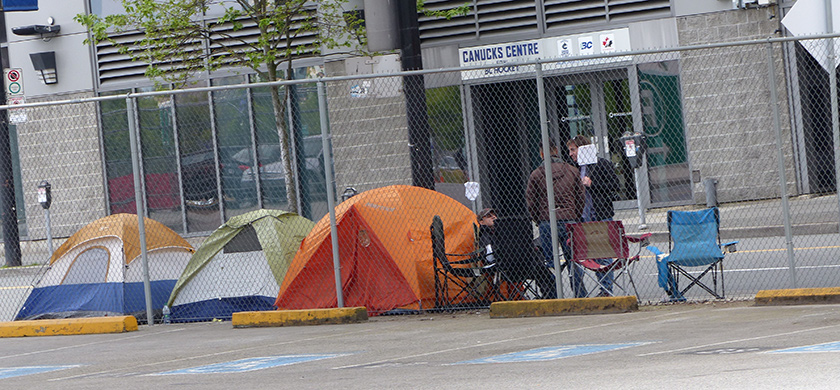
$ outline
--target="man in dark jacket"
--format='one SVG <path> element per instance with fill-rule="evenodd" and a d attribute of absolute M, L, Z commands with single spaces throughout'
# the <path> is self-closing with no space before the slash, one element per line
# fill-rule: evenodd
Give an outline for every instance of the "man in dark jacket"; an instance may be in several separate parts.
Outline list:
<path fill-rule="evenodd" d="M 619 185 L 618 178 L 611 162 L 603 158 L 598 158 L 594 164 L 579 164 L 581 182 L 585 189 L 585 204 L 581 216 L 582 222 L 603 221 L 612 221 L 614 214 L 613 200 Z M 567 142 L 570 158 L 578 163 L 578 152 L 580 147 L 591 144 L 590 140 L 582 135 L 578 135 Z M 613 272 L 607 272 L 600 281 L 601 296 L 612 296 Z M 609 264 L 612 259 L 595 260 L 604 265 Z"/>
<path fill-rule="evenodd" d="M 579 178 L 579 170 L 565 162 L 558 155 L 556 144 L 550 138 L 550 144 L 552 179 L 558 235 L 558 239 L 564 254 L 564 258 L 568 261 L 571 257 L 571 251 L 567 241 L 566 223 L 578 222 L 584 206 L 584 190 Z M 548 202 L 545 166 L 542 162 L 530 175 L 526 189 L 526 200 L 531 218 L 539 227 L 542 254 L 547 265 L 553 266 L 553 252 L 551 234 L 550 214 Z M 576 297 L 586 296 L 586 292 L 582 282 L 582 271 L 573 266 L 570 271 L 578 275 L 572 276 L 572 288 Z M 541 149 L 541 157 L 545 159 Z"/>

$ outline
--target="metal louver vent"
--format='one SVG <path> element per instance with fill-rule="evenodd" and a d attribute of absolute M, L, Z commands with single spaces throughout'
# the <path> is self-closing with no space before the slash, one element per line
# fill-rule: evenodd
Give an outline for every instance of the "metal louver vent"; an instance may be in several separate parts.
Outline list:
<path fill-rule="evenodd" d="M 476 20 L 473 6 L 467 15 L 459 17 L 455 17 L 448 20 L 444 18 L 426 16 L 422 14 L 418 15 L 421 43 L 426 44 L 440 42 L 446 42 L 477 39 Z M 454 8 L 464 4 L 464 0 L 426 0 L 425 7 L 431 11 L 440 11 Z"/>
<path fill-rule="evenodd" d="M 547 29 L 571 25 L 589 23 L 605 23 L 607 20 L 606 5 L 604 0 L 546 0 L 544 4 Z"/>
<path fill-rule="evenodd" d="M 210 46 L 211 55 L 218 59 L 221 56 L 225 56 L 227 52 L 235 51 L 238 52 L 247 52 L 251 46 L 258 42 L 260 36 L 260 32 L 257 24 L 250 20 L 242 20 L 243 28 L 234 32 L 231 24 L 216 25 L 213 29 L 215 33 L 211 36 L 212 42 Z M 313 44 L 317 42 L 317 34 L 313 31 L 301 31 L 292 38 L 291 51 L 296 56 L 306 56 L 314 54 Z M 236 63 L 237 59 L 229 58 L 224 61 L 232 65 L 243 65 Z M 302 22 L 299 18 L 292 28 L 296 29 L 301 26 Z M 285 48 L 286 43 L 285 40 L 278 43 L 278 48 Z"/>
<path fill-rule="evenodd" d="M 482 1 L 477 1 L 478 17 L 479 37 L 484 38 L 513 33 L 530 32 L 536 34 L 539 32 L 535 5 L 535 1 L 513 1 L 486 0 Z"/>
<path fill-rule="evenodd" d="M 105 86 L 130 82 L 141 82 L 146 80 L 145 71 L 148 65 L 146 62 L 132 60 L 129 54 L 120 53 L 117 47 L 109 42 L 102 42 L 96 46 L 97 61 L 100 86 Z M 231 24 L 218 25 L 214 27 L 215 34 L 212 36 L 213 42 L 210 46 L 210 53 L 215 56 L 223 56 L 222 45 L 236 49 L 247 49 L 249 45 L 258 42 L 261 33 L 254 22 L 245 22 L 245 28 L 234 32 Z M 292 41 L 292 49 L 295 56 L 315 54 L 312 45 L 318 39 L 316 32 L 306 31 L 295 36 Z M 112 36 L 119 43 L 126 43 L 130 44 L 142 38 L 140 31 Z M 193 45 L 183 46 L 183 50 L 203 50 L 204 43 L 197 42 Z M 237 60 L 232 59 L 226 60 L 232 65 L 236 65 Z M 179 67 L 178 63 L 167 64 L 173 67 Z M 298 20 L 298 27 L 302 21 Z M 285 41 L 280 43 L 285 46 Z"/>
<path fill-rule="evenodd" d="M 471 6 L 471 11 L 465 16 L 454 17 L 448 20 L 437 17 L 419 16 L 421 44 L 426 45 L 432 45 L 438 43 L 446 43 L 459 42 L 516 33 L 538 33 L 538 26 L 535 2 L 531 0 L 474 0 Z M 464 0 L 427 0 L 425 4 L 429 10 L 441 10 L 452 9 L 464 4 Z"/>
<path fill-rule="evenodd" d="M 128 54 L 124 54 L 119 52 L 116 46 L 107 41 L 103 41 L 96 45 L 96 53 L 100 85 L 105 85 L 109 83 L 141 80 L 145 78 L 144 73 L 148 65 L 147 63 L 133 60 Z M 137 33 L 123 34 L 111 37 L 120 43 L 135 42 L 143 35 L 138 32 Z"/>
<path fill-rule="evenodd" d="M 609 15 L 610 21 L 622 21 L 628 19 L 647 19 L 670 16 L 670 1 L 666 0 L 610 0 L 608 4 Z"/>
<path fill-rule="evenodd" d="M 572 27 L 584 25 L 600 24 L 604 25 L 613 22 L 620 22 L 630 20 L 650 19 L 660 17 L 666 17 L 670 15 L 670 0 L 544 0 L 544 7 L 546 26 L 546 30 Z"/>
<path fill-rule="evenodd" d="M 522 0 L 475 0 L 467 2 L 472 5 L 470 13 L 465 16 L 446 19 L 420 15 L 420 31 L 421 43 L 426 47 L 441 44 L 472 44 L 464 42 L 510 34 L 531 34 L 535 37 L 551 30 L 586 27 L 587 29 L 604 27 L 612 23 L 667 17 L 671 15 L 670 0 L 543 0 L 542 2 Z M 433 10 L 442 10 L 451 9 L 464 4 L 464 0 L 426 0 L 426 8 Z M 543 16 L 544 26 L 540 29 L 538 16 Z M 540 2 L 543 6 L 538 10 Z"/>

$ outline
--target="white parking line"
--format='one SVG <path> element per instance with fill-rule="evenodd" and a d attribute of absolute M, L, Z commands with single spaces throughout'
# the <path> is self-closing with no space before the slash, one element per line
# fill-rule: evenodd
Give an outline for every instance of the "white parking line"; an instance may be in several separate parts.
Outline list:
<path fill-rule="evenodd" d="M 217 352 L 194 356 L 190 356 L 181 358 L 154 362 L 137 365 L 132 367 L 132 369 L 139 369 L 145 367 L 160 366 L 169 367 L 173 363 L 186 361 L 203 358 L 223 355 L 237 353 L 244 351 L 264 348 L 322 339 L 338 337 L 343 337 L 356 334 L 377 331 L 381 330 L 377 328 L 329 335 L 291 340 L 276 343 L 259 345 L 251 347 L 240 348 Z M 121 369 L 115 369 L 64 377 L 51 379 L 47 381 L 59 381 L 108 374 L 121 371 Z"/>
<path fill-rule="evenodd" d="M 637 322 L 639 319 L 630 319 L 619 321 L 597 325 L 581 327 L 572 329 L 567 329 L 551 332 L 530 334 L 525 336 L 505 339 L 488 342 L 483 342 L 473 345 L 443 349 L 416 354 L 397 357 L 376 361 L 336 367 L 332 369 L 341 369 L 354 368 L 375 365 L 416 358 L 421 357 L 476 348 L 483 348 L 490 345 L 509 343 L 529 339 L 546 337 L 566 333 L 595 329 L 628 323 Z M 684 311 L 679 313 L 668 313 L 654 316 L 653 318 L 666 317 L 684 314 Z M 701 309 L 692 309 L 689 311 L 699 310 Z"/>
<path fill-rule="evenodd" d="M 705 348 L 729 344 L 772 338 L 797 334 L 827 329 L 840 327 L 840 324 L 838 324 L 795 331 L 779 333 L 761 336 L 724 341 L 695 346 L 648 353 L 636 355 L 636 356 L 640 357 L 664 354 L 669 354 Z"/>
<path fill-rule="evenodd" d="M 116 342 L 113 340 L 109 340 L 105 341 L 101 341 L 74 345 L 49 349 L 28 352 L 11 355 L 0 356 L 0 360 L 4 359 L 20 357 L 45 353 L 49 353 L 57 351 L 88 346 Z M 120 342 L 129 339 L 145 337 L 162 333 L 181 331 L 187 329 L 169 329 L 165 331 L 160 331 L 153 333 L 140 334 L 123 337 L 115 341 Z"/>

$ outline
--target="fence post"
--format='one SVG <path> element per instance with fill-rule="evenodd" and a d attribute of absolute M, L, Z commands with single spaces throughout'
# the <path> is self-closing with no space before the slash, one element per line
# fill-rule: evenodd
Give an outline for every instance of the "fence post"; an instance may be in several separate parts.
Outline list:
<path fill-rule="evenodd" d="M 838 210 L 840 213 L 840 126 L 838 126 L 838 103 L 837 77 L 835 53 L 835 44 L 836 38 L 827 38 L 827 53 L 830 94 L 831 120 L 831 125 L 833 140 L 833 151 L 835 167 L 835 186 L 837 190 L 838 206 Z M 833 23 L 832 5 L 830 0 L 825 0 L 826 20 L 826 33 L 830 34 L 834 32 Z"/>
<path fill-rule="evenodd" d="M 342 288 L 338 237 L 337 236 L 337 228 L 335 212 L 335 200 L 333 188 L 334 178 L 333 179 L 331 150 L 329 147 L 329 118 L 327 108 L 327 102 L 324 82 L 320 79 L 317 84 L 318 101 L 322 142 L 323 158 L 327 199 L 329 213 L 331 234 L 331 243 L 334 269 L 337 303 L 338 308 L 344 308 Z"/>
<path fill-rule="evenodd" d="M 146 308 L 147 325 L 154 325 L 154 320 L 151 293 L 145 229 L 145 210 L 144 206 L 139 155 L 134 99 L 128 94 L 126 97 L 126 111 L 129 135 L 135 200 L 136 210 L 138 221 L 138 231 L 141 254 L 141 260 L 143 275 L 143 280 Z"/>
<path fill-rule="evenodd" d="M 546 184 L 551 234 L 554 271 L 555 275 L 555 287 L 557 291 L 557 297 L 564 298 L 559 258 L 558 235 L 555 198 L 553 186 L 553 180 L 551 162 L 551 153 L 549 145 L 549 135 L 547 123 L 546 104 L 544 94 L 544 81 L 542 71 L 542 63 L 538 60 L 535 65 L 540 124 L 542 149 L 544 158 L 544 164 L 546 176 Z M 569 269 L 570 275 L 572 271 L 572 264 L 566 259 Z"/>
<path fill-rule="evenodd" d="M 782 211 L 784 222 L 785 237 L 790 275 L 791 288 L 796 288 L 797 286 L 793 245 L 790 216 L 790 211 L 787 190 L 787 184 L 785 168 L 784 155 L 782 147 L 782 135 L 776 81 L 776 75 L 773 54 L 773 43 L 767 42 L 767 56 L 768 76 L 770 92 L 770 108 L 772 106 L 774 125 L 778 167 L 780 184 L 780 194 L 782 205 Z"/>

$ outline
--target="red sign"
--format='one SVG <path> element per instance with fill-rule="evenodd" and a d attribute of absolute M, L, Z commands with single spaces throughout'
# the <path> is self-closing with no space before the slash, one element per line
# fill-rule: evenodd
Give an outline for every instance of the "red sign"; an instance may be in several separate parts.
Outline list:
<path fill-rule="evenodd" d="M 17 69 L 10 69 L 7 76 L 8 80 L 12 82 L 16 82 L 20 80 L 20 71 Z"/>

